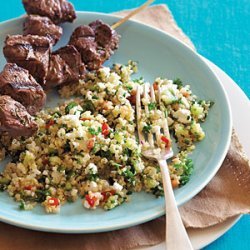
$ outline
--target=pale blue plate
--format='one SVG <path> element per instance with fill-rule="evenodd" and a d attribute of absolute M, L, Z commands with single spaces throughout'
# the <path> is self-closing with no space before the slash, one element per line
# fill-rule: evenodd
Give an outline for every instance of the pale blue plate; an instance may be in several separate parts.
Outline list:
<path fill-rule="evenodd" d="M 107 64 L 110 65 L 114 63 L 126 63 L 130 59 L 134 60 L 139 62 L 139 75 L 143 75 L 146 80 L 151 81 L 156 77 L 160 76 L 172 79 L 179 77 L 186 83 L 190 83 L 193 92 L 201 98 L 214 101 L 215 104 L 210 112 L 207 120 L 203 127 L 206 133 L 206 139 L 197 145 L 197 149 L 192 156 L 195 165 L 195 169 L 190 181 L 187 185 L 175 191 L 175 196 L 179 206 L 189 200 L 201 190 L 208 183 L 218 170 L 221 164 L 224 159 L 229 146 L 232 126 L 232 122 L 231 113 L 228 100 L 222 85 L 214 74 L 199 56 L 182 43 L 169 35 L 160 31 L 135 22 L 129 21 L 117 30 L 122 36 L 120 47 L 119 49 Z M 39 206 L 32 211 L 20 211 L 17 204 L 4 193 L 0 193 L 0 220 L 14 225 L 31 229 L 52 232 L 75 233 L 84 233 L 108 231 L 127 227 L 145 222 L 151 220 L 164 214 L 164 202 L 163 198 L 156 199 L 153 195 L 142 193 L 132 195 L 131 201 L 111 211 L 107 212 L 101 210 L 89 211 L 83 208 L 80 202 L 63 206 L 59 215 L 49 215 L 45 214 L 44 210 Z M 74 28 L 82 24 L 87 24 L 93 20 L 100 19 L 110 24 L 114 23 L 117 19 L 116 17 L 95 13 L 88 13 L 78 12 L 78 20 L 73 24 L 68 24 L 64 25 L 64 36 L 58 46 L 66 44 Z M 23 18 L 20 18 L 6 22 L 0 24 L 0 47 L 2 48 L 5 37 L 9 34 L 22 34 L 22 28 Z M 49 96 L 49 105 L 53 105 L 58 99 L 53 96 Z M 1 52 L 0 57 L 0 70 L 4 66 L 5 60 Z"/>

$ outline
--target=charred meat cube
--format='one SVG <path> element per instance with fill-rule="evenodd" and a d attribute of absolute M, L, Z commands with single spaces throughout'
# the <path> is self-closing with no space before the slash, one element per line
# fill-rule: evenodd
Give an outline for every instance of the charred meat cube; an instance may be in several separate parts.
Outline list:
<path fill-rule="evenodd" d="M 71 37 L 70 40 L 69 44 L 74 45 L 76 48 L 80 53 L 83 61 L 86 65 L 86 67 L 90 70 L 94 70 L 100 68 L 106 59 L 105 51 L 101 51 L 98 47 L 96 42 L 95 41 L 95 34 L 93 30 L 93 29 L 88 26 L 78 26 L 80 27 L 76 28 Z"/>
<path fill-rule="evenodd" d="M 119 35 L 108 25 L 99 20 L 93 22 L 88 26 L 80 26 L 76 28 L 72 35 L 70 39 L 70 44 L 74 45 L 81 54 L 83 60 L 89 70 L 94 70 L 100 68 L 105 61 L 109 59 L 109 57 L 113 54 L 113 50 L 118 48 L 119 39 Z"/>
<path fill-rule="evenodd" d="M 74 8 L 72 4 L 65 0 L 22 0 L 25 9 L 28 14 L 33 14 L 43 16 L 45 16 L 51 19 L 55 24 L 59 24 L 65 22 L 72 22 L 76 18 L 76 14 Z"/>
<path fill-rule="evenodd" d="M 80 53 L 79 53 L 75 47 L 71 45 L 67 45 L 54 52 L 50 58 L 50 63 L 49 70 L 47 78 L 46 88 L 50 88 L 61 85 L 61 84 L 70 83 L 76 81 L 77 81 L 82 77 L 85 72 L 85 67 L 83 63 L 82 62 Z"/>
<path fill-rule="evenodd" d="M 119 37 L 118 33 L 107 24 L 103 23 L 101 20 L 97 20 L 89 24 L 89 25 L 93 30 L 95 34 L 95 40 L 99 46 L 100 46 L 106 49 L 109 49 L 111 54 L 113 54 L 113 50 L 118 49 L 120 35 Z"/>
<path fill-rule="evenodd" d="M 25 36 L 19 35 L 12 35 L 7 37 L 5 41 L 5 45 L 3 51 L 7 61 L 11 63 L 15 63 L 19 66 L 28 70 L 33 77 L 41 84 L 44 84 L 48 69 L 49 63 L 49 58 L 51 50 L 51 47 L 49 38 L 35 35 L 29 35 Z"/>
<path fill-rule="evenodd" d="M 24 106 L 18 102 L 14 100 L 9 96 L 5 95 L 1 96 L 0 97 L 0 132 L 7 132 L 10 136 L 15 138 L 21 136 L 31 136 L 36 132 L 38 127 L 34 120 L 33 121 L 33 117 L 29 114 Z"/>
<path fill-rule="evenodd" d="M 14 64 L 7 63 L 0 75 L 0 95 L 9 95 L 15 100 L 19 102 L 26 107 L 27 111 L 32 115 L 36 114 L 36 113 L 42 109 L 45 104 L 46 100 L 46 95 L 43 89 L 29 73 L 28 71 Z"/>
<path fill-rule="evenodd" d="M 62 35 L 63 31 L 61 27 L 56 25 L 47 17 L 43 17 L 36 15 L 29 15 L 26 19 L 24 23 L 24 35 L 29 35 L 27 34 L 34 35 L 43 36 L 48 37 L 51 41 L 52 45 L 55 45 L 60 39 Z"/>

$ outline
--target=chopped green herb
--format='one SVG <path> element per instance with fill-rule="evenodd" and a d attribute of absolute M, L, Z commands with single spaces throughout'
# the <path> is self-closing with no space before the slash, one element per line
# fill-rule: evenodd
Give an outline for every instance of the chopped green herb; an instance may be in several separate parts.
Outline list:
<path fill-rule="evenodd" d="M 20 202 L 19 209 L 21 210 L 25 210 L 25 203 L 22 199 Z"/>
<path fill-rule="evenodd" d="M 125 148 L 124 150 L 124 154 L 128 156 L 129 157 L 133 156 L 132 155 L 132 150 L 128 149 L 130 148 Z"/>
<path fill-rule="evenodd" d="M 83 112 L 87 111 L 91 111 L 93 114 L 96 110 L 94 104 L 93 105 L 92 101 L 88 100 L 86 100 L 82 108 L 83 108 Z"/>
<path fill-rule="evenodd" d="M 148 104 L 148 107 L 149 111 L 157 109 L 156 108 L 156 103 L 154 102 L 152 102 Z"/>
<path fill-rule="evenodd" d="M 189 180 L 191 175 L 192 174 L 194 165 L 192 159 L 186 159 L 185 162 L 185 164 L 183 164 L 183 173 L 180 178 L 180 183 L 181 185 L 185 185 Z"/>
<path fill-rule="evenodd" d="M 183 85 L 182 81 L 178 78 L 174 80 L 173 83 L 174 84 L 176 84 L 180 90 L 181 87 L 183 87 Z"/>
<path fill-rule="evenodd" d="M 102 128 L 98 127 L 97 131 L 93 128 L 89 127 L 91 128 L 88 128 L 88 132 L 92 135 L 96 135 L 100 134 L 102 130 L 100 129 Z"/>
<path fill-rule="evenodd" d="M 65 113 L 68 114 L 69 114 L 70 110 L 78 105 L 77 103 L 73 102 L 69 103 L 65 108 Z"/>
<path fill-rule="evenodd" d="M 152 128 L 153 127 L 149 124 L 144 126 L 142 131 L 147 134 L 149 133 Z"/>
<path fill-rule="evenodd" d="M 94 95 L 93 95 L 92 99 L 96 99 L 95 100 L 99 99 L 98 96 Z"/>
<path fill-rule="evenodd" d="M 134 90 L 133 89 L 133 87 L 129 85 L 127 85 L 126 88 L 130 91 Z"/>
<path fill-rule="evenodd" d="M 109 159 L 111 156 L 112 155 L 110 151 L 109 150 L 105 151 L 103 150 L 98 151 L 96 154 L 97 156 L 101 156 L 101 157 Z"/>
<path fill-rule="evenodd" d="M 51 195 L 50 191 L 46 189 L 47 190 L 39 190 L 39 189 L 35 191 L 37 197 L 36 197 L 35 201 L 40 202 L 40 203 L 44 201 L 45 201 L 47 196 Z"/>
<path fill-rule="evenodd" d="M 137 79 L 132 80 L 134 81 L 133 82 L 137 83 L 141 85 L 145 83 L 143 82 L 145 82 L 143 77 L 141 77 Z"/>
<path fill-rule="evenodd" d="M 71 150 L 70 144 L 70 140 L 68 138 L 64 146 L 64 152 L 70 152 Z"/>

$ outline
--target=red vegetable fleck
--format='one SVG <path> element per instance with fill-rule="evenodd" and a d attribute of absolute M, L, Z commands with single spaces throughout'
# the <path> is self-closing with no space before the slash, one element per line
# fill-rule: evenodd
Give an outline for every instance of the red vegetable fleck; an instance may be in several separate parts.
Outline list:
<path fill-rule="evenodd" d="M 91 120 L 91 118 L 80 118 L 80 120 L 84 121 Z"/>
<path fill-rule="evenodd" d="M 55 121 L 51 119 L 52 120 L 49 120 L 46 124 L 46 129 L 48 129 L 53 125 L 55 124 Z"/>
<path fill-rule="evenodd" d="M 57 206 L 56 207 L 60 205 L 60 202 L 58 198 L 51 197 L 51 199 L 50 197 L 48 201 L 49 205 L 53 206 Z"/>
<path fill-rule="evenodd" d="M 107 123 L 103 123 L 102 126 L 102 133 L 104 136 L 108 136 L 110 132 L 110 129 L 108 124 Z"/>
<path fill-rule="evenodd" d="M 158 85 L 155 81 L 153 85 L 154 90 L 158 90 Z"/>
<path fill-rule="evenodd" d="M 87 143 L 87 147 L 90 151 L 93 147 L 94 149 L 95 139 L 94 138 L 90 139 L 89 139 Z"/>
<path fill-rule="evenodd" d="M 165 143 L 166 147 L 169 147 L 170 145 L 170 141 L 167 137 L 163 136 L 162 135 L 161 140 Z"/>
<path fill-rule="evenodd" d="M 32 190 L 33 185 L 32 187 L 32 185 L 27 185 L 29 186 L 25 186 L 24 189 L 25 190 Z"/>
<path fill-rule="evenodd" d="M 115 194 L 115 190 L 111 190 L 102 192 L 101 193 L 103 197 L 103 202 L 104 202 L 111 196 Z"/>
<path fill-rule="evenodd" d="M 90 207 L 94 207 L 95 203 L 97 200 L 97 199 L 94 195 L 92 198 L 87 194 L 85 197 L 86 201 L 89 203 Z"/>
<path fill-rule="evenodd" d="M 136 90 L 132 90 L 129 97 L 127 98 L 130 102 L 132 105 L 136 105 L 136 94 L 137 94 Z"/>

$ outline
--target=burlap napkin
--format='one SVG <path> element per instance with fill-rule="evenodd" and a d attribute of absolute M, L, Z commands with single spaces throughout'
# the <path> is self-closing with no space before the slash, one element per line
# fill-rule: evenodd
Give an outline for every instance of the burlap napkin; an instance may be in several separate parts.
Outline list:
<path fill-rule="evenodd" d="M 186 227 L 193 228 L 202 228 L 214 225 L 236 215 L 250 213 L 250 165 L 242 150 L 242 148 L 235 133 L 233 133 L 230 148 L 225 160 L 219 171 L 206 188 L 190 201 L 180 208 L 181 214 Z M 151 246 L 159 243 L 163 241 L 165 236 L 165 218 L 162 217 L 153 221 L 127 229 L 106 233 L 82 235 L 71 235 L 53 234 L 31 231 L 0 223 L 0 250 L 7 250 L 13 249 L 22 250 L 38 250 L 43 249 L 54 250 L 58 249 L 62 250 L 71 249 L 103 249 L 115 250 L 122 249 L 129 249 L 141 246 Z M 166 31 L 170 33 L 187 44 L 194 49 L 194 45 L 177 26 L 169 10 L 163 5 L 150 8 L 137 16 L 136 19 Z M 123 16 L 124 12 L 118 14 Z"/>

